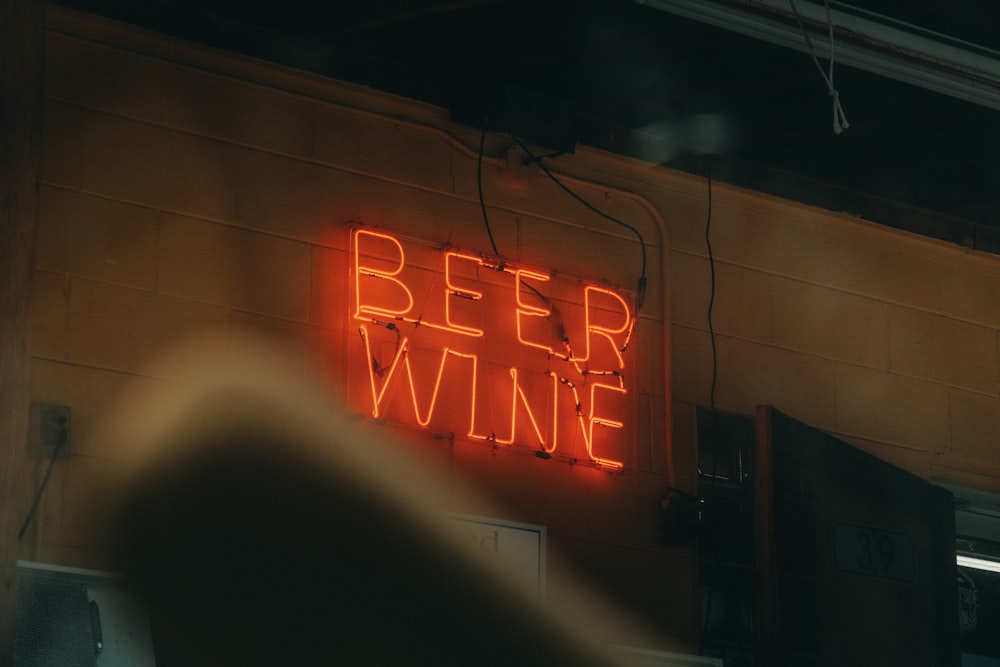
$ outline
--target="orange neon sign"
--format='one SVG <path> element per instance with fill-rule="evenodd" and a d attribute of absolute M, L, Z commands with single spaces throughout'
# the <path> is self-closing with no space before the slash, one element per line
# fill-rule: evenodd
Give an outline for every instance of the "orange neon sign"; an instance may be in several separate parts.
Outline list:
<path fill-rule="evenodd" d="M 451 248 L 443 249 L 377 230 L 358 228 L 352 230 L 351 320 L 349 393 L 352 405 L 376 418 L 502 446 L 525 448 L 573 460 L 585 460 L 608 469 L 622 469 L 627 439 L 634 438 L 635 407 L 631 392 L 634 315 L 627 299 L 615 289 L 508 264 Z"/>

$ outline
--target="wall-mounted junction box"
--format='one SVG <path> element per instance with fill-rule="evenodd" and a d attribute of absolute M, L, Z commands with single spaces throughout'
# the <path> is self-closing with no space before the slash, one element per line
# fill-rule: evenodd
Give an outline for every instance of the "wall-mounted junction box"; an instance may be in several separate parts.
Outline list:
<path fill-rule="evenodd" d="M 70 453 L 71 409 L 67 406 L 40 403 L 32 405 L 30 418 L 31 452 L 40 452 L 45 456 L 51 456 L 56 455 L 61 458 L 69 457 Z"/>

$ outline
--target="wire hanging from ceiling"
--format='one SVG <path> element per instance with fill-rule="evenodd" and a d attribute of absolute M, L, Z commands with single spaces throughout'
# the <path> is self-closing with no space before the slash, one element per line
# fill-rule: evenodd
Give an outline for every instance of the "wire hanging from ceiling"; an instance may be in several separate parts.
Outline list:
<path fill-rule="evenodd" d="M 551 172 L 543 163 L 542 158 L 536 157 L 520 138 L 515 136 L 513 139 L 528 157 L 526 164 L 537 163 L 540 169 L 561 189 L 577 201 L 593 212 L 610 221 L 632 232 L 639 241 L 641 249 L 641 270 L 636 293 L 636 312 L 640 310 L 644 302 L 647 280 L 646 274 L 647 254 L 645 242 L 640 232 L 633 226 L 599 209 L 573 191 Z"/>
<path fill-rule="evenodd" d="M 850 126 L 848 122 L 839 98 L 839 93 L 834 84 L 834 72 L 835 50 L 834 35 L 829 0 L 824 0 L 828 31 L 829 47 L 828 68 L 825 72 L 820 63 L 809 35 L 802 21 L 794 0 L 789 0 L 789 4 L 805 40 L 808 50 L 828 89 L 828 93 L 832 99 L 833 109 L 833 132 L 839 134 Z"/>
<path fill-rule="evenodd" d="M 646 245 L 643 237 L 637 228 L 595 207 L 569 188 L 542 163 L 544 159 L 561 155 L 561 152 L 543 156 L 535 156 L 519 137 L 513 136 L 514 140 L 527 156 L 524 164 L 534 163 L 559 187 L 577 201 L 593 212 L 610 221 L 631 231 L 636 237 L 640 244 L 641 250 L 641 269 L 636 291 L 636 313 L 640 310 L 644 302 L 647 283 L 646 269 L 647 265 L 647 254 Z M 477 160 L 477 182 L 478 196 L 483 219 L 493 252 L 496 257 L 501 257 L 494 238 L 483 195 L 482 166 L 484 154 L 484 147 L 487 130 L 485 122 L 481 132 Z M 547 301 L 538 291 L 530 286 L 526 285 L 540 297 Z"/>
<path fill-rule="evenodd" d="M 477 170 L 477 184 L 479 201 L 485 226 L 494 255 L 499 258 L 500 256 L 492 231 L 485 204 L 483 193 L 482 169 L 484 146 L 487 130 L 486 123 L 484 123 L 481 134 L 478 153 Z"/>

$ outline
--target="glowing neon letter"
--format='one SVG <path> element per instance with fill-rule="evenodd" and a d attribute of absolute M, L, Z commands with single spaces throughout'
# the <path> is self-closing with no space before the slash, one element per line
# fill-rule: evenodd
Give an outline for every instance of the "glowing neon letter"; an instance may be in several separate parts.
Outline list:
<path fill-rule="evenodd" d="M 401 317 L 412 309 L 414 302 L 413 296 L 408 287 L 397 277 L 402 271 L 405 265 L 405 256 L 401 243 L 395 238 L 387 234 L 368 230 L 356 229 L 354 233 L 354 252 L 355 318 L 378 317 L 382 316 L 392 318 Z M 405 296 L 406 306 L 402 308 L 376 305 L 362 302 L 361 287 L 361 276 L 386 279 L 399 286 Z M 385 240 L 394 245 L 399 257 L 397 265 L 391 270 L 385 270 L 361 264 L 361 247 L 362 237 L 366 237 Z"/>
<path fill-rule="evenodd" d="M 625 365 L 621 353 L 631 334 L 633 319 L 628 306 L 624 299 L 615 292 L 601 287 L 587 286 L 585 290 L 584 303 L 586 339 L 585 344 L 585 353 L 583 357 L 575 357 L 571 361 L 580 362 L 589 360 L 591 351 L 591 334 L 596 334 L 605 338 L 609 342 L 616 357 L 619 369 L 624 369 Z M 606 327 L 591 323 L 591 293 L 597 293 L 609 295 L 620 303 L 624 314 L 624 319 L 621 325 L 616 329 Z M 617 343 L 612 335 L 626 333 L 622 343 Z"/>
<path fill-rule="evenodd" d="M 445 317 L 446 323 L 451 330 L 473 336 L 482 336 L 484 332 L 480 329 L 459 324 L 452 322 L 450 306 L 452 296 L 473 300 L 479 300 L 483 296 L 481 292 L 465 289 L 460 289 L 451 283 L 451 273 L 450 264 L 452 257 L 476 262 L 477 266 L 481 263 L 480 257 L 451 251 L 445 254 L 445 282 L 446 286 Z"/>
<path fill-rule="evenodd" d="M 550 277 L 545 274 L 519 268 L 515 273 L 516 319 L 518 341 L 525 345 L 542 349 L 551 355 L 553 351 L 551 346 L 526 340 L 522 333 L 522 316 L 548 318 L 551 314 L 551 308 L 544 308 L 524 303 L 521 296 L 521 286 L 527 286 L 534 291 L 527 283 L 523 282 L 524 278 L 548 281 Z"/>
<path fill-rule="evenodd" d="M 519 397 L 533 428 L 540 445 L 545 446 L 545 439 L 531 410 L 528 402 L 523 390 L 518 383 L 518 368 L 511 368 L 510 373 L 513 383 L 511 411 L 511 435 L 509 440 L 501 441 L 505 444 L 510 444 L 514 442 L 516 431 L 516 418 L 518 397 Z"/>
<path fill-rule="evenodd" d="M 549 373 L 553 380 L 553 434 L 551 446 L 546 446 L 545 438 L 532 411 L 526 396 L 518 381 L 518 370 L 515 366 L 508 370 L 513 381 L 511 400 L 511 421 L 509 438 L 498 438 L 495 433 L 488 435 L 474 433 L 474 424 L 467 435 L 472 438 L 483 440 L 492 440 L 500 444 L 514 444 L 516 436 L 516 420 L 519 399 L 524 408 L 538 441 L 543 450 L 549 453 L 555 450 L 556 426 L 557 414 L 555 410 L 557 402 L 556 389 L 558 385 L 558 378 L 553 374 Z"/>
<path fill-rule="evenodd" d="M 475 354 L 463 354 L 447 348 L 442 349 L 441 360 L 428 407 L 426 417 L 421 417 L 417 401 L 417 392 L 414 382 L 413 372 L 408 355 L 404 363 L 406 369 L 416 420 L 420 426 L 426 427 L 432 418 L 442 379 L 447 358 L 452 355 L 473 360 L 473 392 L 473 398 L 472 409 L 475 410 L 475 389 L 477 358 Z"/>
<path fill-rule="evenodd" d="M 549 375 L 552 380 L 552 437 L 550 446 L 546 446 L 544 442 L 541 443 L 544 451 L 550 454 L 556 450 L 558 439 L 558 419 L 559 415 L 558 408 L 558 388 L 560 380 L 556 374 L 549 371 Z"/>
<path fill-rule="evenodd" d="M 387 388 L 391 382 L 397 368 L 399 360 L 405 356 L 408 344 L 408 339 L 404 337 L 399 344 L 387 372 L 378 368 L 376 358 L 372 352 L 367 328 L 361 325 L 359 332 L 364 342 L 371 389 L 372 403 L 372 416 L 377 419 L 380 415 L 380 408 Z M 385 375 L 381 389 L 377 389 L 375 377 L 377 373 L 380 376 Z"/>
<path fill-rule="evenodd" d="M 594 439 L 593 432 L 595 423 L 600 426 L 620 429 L 624 426 L 623 422 L 599 416 L 597 412 L 597 398 L 596 393 L 599 388 L 609 390 L 621 394 L 628 393 L 624 387 L 594 383 L 591 388 L 590 416 L 584 429 L 584 418 L 582 414 L 578 417 L 583 434 L 586 448 L 590 460 L 602 466 L 614 469 L 623 469 L 623 463 L 616 460 L 596 456 L 593 451 Z"/>

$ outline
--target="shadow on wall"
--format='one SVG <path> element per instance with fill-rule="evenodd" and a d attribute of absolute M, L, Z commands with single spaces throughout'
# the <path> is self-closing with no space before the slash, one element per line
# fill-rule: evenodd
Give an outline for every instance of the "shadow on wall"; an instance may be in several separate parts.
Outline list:
<path fill-rule="evenodd" d="M 193 363 L 194 374 L 169 396 L 132 396 L 125 401 L 112 424 L 113 437 L 128 438 L 140 452 L 131 482 L 118 500 L 114 534 L 121 567 L 149 603 L 159 656 L 171 664 L 201 665 L 418 664 L 621 664 L 605 646 L 643 641 L 640 637 L 582 636 L 577 613 L 607 614 L 608 628 L 620 625 L 582 586 L 568 608 L 553 609 L 485 562 L 445 523 L 440 511 L 485 504 L 453 479 L 445 477 L 334 408 L 334 401 L 303 365 L 255 342 L 231 353 L 227 362 Z M 179 358 L 196 359 L 189 346 Z"/>

